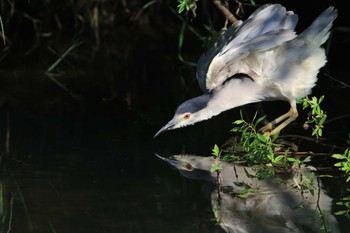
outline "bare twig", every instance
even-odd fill
[[[3,42],[5,46],[6,44],[6,39],[4,27],[3,22],[0,14],[0,28],[1,30],[0,35],[3,39]]]
[[[350,117],[350,114],[347,114],[343,115],[330,119],[323,123],[325,124],[323,125],[327,124],[331,123],[331,122],[339,120]]]
[[[339,83],[348,88],[350,87],[350,85],[335,78],[330,75],[326,74],[325,72],[324,75],[333,80]]]
[[[225,7],[225,3],[224,5],[221,0],[213,0],[213,1],[216,6],[224,15],[229,22],[233,24],[237,22],[238,20],[230,11],[226,5]]]
[[[39,46],[40,42],[40,34],[38,24],[42,22],[41,21],[32,17],[32,16],[26,13],[23,13],[23,17],[30,21],[32,24],[33,28],[35,32],[35,40],[33,45],[25,54],[27,55],[31,53],[33,51]]]

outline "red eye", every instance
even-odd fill
[[[192,170],[192,166],[189,162],[188,164],[186,164],[185,168],[189,170]]]
[[[184,117],[184,119],[189,119],[190,118],[190,114],[185,114]]]

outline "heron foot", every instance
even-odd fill
[[[266,136],[265,134],[271,132],[273,127],[273,125],[271,122],[267,124],[259,129],[258,131],[262,133]]]
[[[266,125],[260,128],[259,131],[260,132],[266,137],[270,137],[274,136],[278,131],[279,133],[278,126],[275,130],[273,127],[274,124],[270,122]]]
[[[273,136],[272,132],[270,131],[265,131],[267,132],[263,132],[263,134],[265,137],[269,137]]]

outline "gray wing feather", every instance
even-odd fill
[[[287,12],[285,8],[280,5],[269,5],[260,10],[258,8],[258,13],[254,13],[237,29],[236,34],[234,39],[227,44],[222,52],[224,53],[232,47],[234,47],[237,43],[244,42],[251,40],[258,36],[266,33],[270,31],[274,31],[286,29],[294,29],[297,23],[298,19],[297,15],[296,15],[291,12]]]
[[[322,45],[328,39],[331,27],[332,27],[332,23],[335,19],[337,16],[337,11],[333,6],[329,7],[318,16],[309,27],[300,34],[299,37],[306,41],[308,43],[314,44],[318,46]]]
[[[228,28],[224,34],[220,36],[220,37],[213,47],[200,57],[197,64],[197,74],[196,72],[197,79],[199,86],[203,92],[207,92],[208,91],[206,87],[206,74],[208,70],[210,64],[214,58],[223,48],[227,43],[229,41],[235,36],[235,32],[237,28],[242,22],[243,21],[238,21],[237,23]]]
[[[198,62],[197,71],[197,78],[200,88],[205,92],[212,88],[207,88],[207,83],[213,81],[213,79],[220,78],[215,75],[227,65],[239,60],[249,55],[252,51],[269,49],[279,45],[295,37],[294,30],[299,17],[292,12],[288,11],[282,6],[280,4],[272,5],[267,4],[259,8],[246,20],[232,26],[222,35],[218,41],[206,54],[202,55]],[[212,63],[217,61],[221,61],[213,66],[216,67],[210,75],[207,74]],[[223,83],[226,79],[222,79],[219,83]]]
[[[245,42],[237,43],[236,45],[219,56],[214,57],[211,63],[222,63],[225,65],[231,64],[246,57],[252,52],[259,51],[263,51],[274,47],[283,43],[296,37],[294,30],[279,30],[277,31],[270,31],[264,34],[258,36],[250,40]]]

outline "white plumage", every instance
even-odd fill
[[[311,93],[311,89],[316,85],[318,71],[326,64],[325,50],[320,46],[328,39],[332,24],[337,16],[337,10],[331,6],[319,15],[309,27],[297,36],[295,30],[298,19],[297,15],[278,4],[260,6],[245,22],[239,21],[233,25],[222,35],[214,46],[206,54],[202,55],[198,62],[197,73],[197,78],[199,85],[205,94],[187,101],[179,106],[173,119],[155,135],[167,130],[185,126],[210,118],[224,111],[247,104],[261,101],[280,100],[288,101],[292,107],[289,112],[281,116],[261,129],[267,135],[273,135],[297,118],[298,114],[296,106],[296,100],[304,97]],[[281,124],[272,130],[272,125]]]

